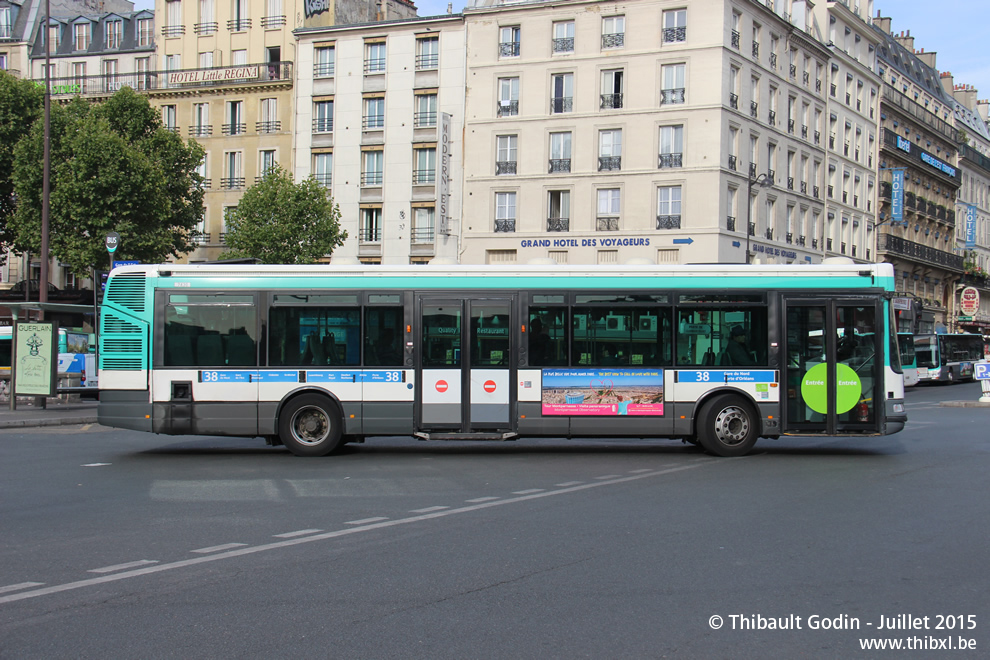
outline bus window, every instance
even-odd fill
[[[423,352],[422,363],[424,367],[459,367],[461,363],[461,310],[459,306],[452,304],[435,305],[429,304],[423,306],[422,318],[423,340]]]
[[[478,367],[507,365],[509,361],[510,346],[509,329],[509,308],[506,302],[479,302],[471,304],[471,367]]]
[[[766,366],[768,357],[767,346],[767,310],[761,307],[733,308],[706,308],[678,309],[678,325],[676,345],[678,365],[697,366]]]
[[[542,367],[549,366],[567,366],[568,324],[567,307],[531,306],[528,313],[529,323],[527,332],[528,350],[528,362],[530,366]]]
[[[402,366],[403,358],[401,345],[403,340],[403,307],[365,307],[365,347],[364,364],[370,366],[380,366],[393,367]]]
[[[669,338],[669,308],[647,307],[586,307],[580,306],[573,309],[574,352],[571,365],[607,367],[615,366],[626,367],[666,365],[670,363]]]
[[[165,348],[164,365],[186,367],[257,366],[255,333],[256,327],[256,310],[253,296],[240,294],[201,294],[197,295],[171,294],[166,305],[164,331]]]
[[[274,366],[352,366],[360,364],[360,312],[356,304],[348,307],[312,305],[295,307],[285,306],[272,306],[269,316],[269,365]]]

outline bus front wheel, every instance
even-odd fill
[[[296,456],[324,456],[338,449],[342,444],[342,419],[336,404],[327,398],[316,394],[305,394],[290,401],[280,415],[279,424],[279,436],[285,446]]]
[[[697,437],[703,448],[710,453],[725,457],[743,456],[751,450],[758,437],[757,427],[758,421],[753,415],[751,407],[739,397],[731,394],[723,394],[710,399],[701,407],[697,420]]]

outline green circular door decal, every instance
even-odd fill
[[[821,363],[810,369],[805,375],[801,384],[801,393],[806,404],[814,411],[823,414],[827,414],[827,397],[828,367],[826,363]],[[850,411],[859,401],[862,394],[862,384],[858,374],[848,365],[841,363],[836,365],[836,371],[838,382],[837,390],[836,413],[840,414]]]

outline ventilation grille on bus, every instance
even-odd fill
[[[146,308],[146,292],[145,285],[146,275],[142,273],[127,273],[114,276],[108,282],[103,302],[112,302],[136,312],[144,312]]]
[[[114,339],[105,339],[102,343],[102,349],[107,352],[112,353],[141,353],[144,344],[140,338],[132,339],[124,339],[116,338]]]
[[[103,324],[103,332],[107,333],[124,334],[133,334],[142,332],[141,328],[137,325],[126,320],[114,316],[112,312],[105,312],[102,318]]]
[[[100,355],[101,369],[106,370],[135,371],[140,371],[142,368],[142,363],[140,357],[130,358],[120,358],[114,357],[112,358]]]
[[[141,323],[123,318],[113,309],[105,307],[101,319],[100,347],[99,360],[101,369],[108,370],[139,371],[147,368],[148,359],[147,340],[148,334]]]

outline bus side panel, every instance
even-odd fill
[[[122,428],[148,432],[153,432],[152,415],[152,405],[147,391],[121,390],[101,390],[100,395],[100,404],[98,408],[98,423],[106,427]]]

